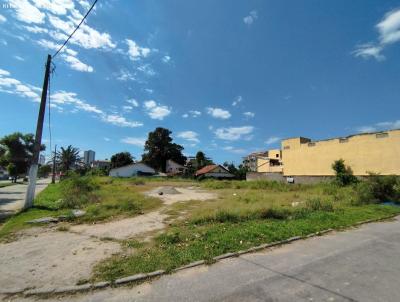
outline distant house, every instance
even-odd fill
[[[8,176],[8,171],[4,168],[1,166],[0,167],[0,180],[7,179],[8,179],[9,175]]]
[[[182,165],[179,164],[172,160],[167,160],[166,165],[166,173],[170,175],[177,175],[182,174],[185,172],[186,168]]]
[[[94,160],[91,164],[91,168],[107,169],[111,167],[111,161],[107,160]]]
[[[197,177],[215,178],[219,179],[228,178],[234,178],[234,175],[230,173],[229,172],[226,168],[221,165],[207,165],[196,172],[195,175]]]
[[[109,176],[114,177],[123,177],[142,176],[148,176],[156,174],[156,171],[152,168],[143,163],[139,162],[135,163],[121,167],[111,169],[109,173]]]

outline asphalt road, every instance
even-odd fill
[[[250,301],[394,301],[400,301],[400,217],[392,221],[368,224],[359,228],[300,241],[274,249],[225,260],[210,266],[203,266],[186,270],[170,275],[164,276],[151,282],[132,287],[124,287],[102,290],[70,296],[46,299],[46,301],[74,301],[78,302],[107,301]],[[16,300],[23,301],[20,296]],[[28,301],[36,301],[33,297]]]
[[[0,220],[19,211],[19,210],[23,208],[27,186],[27,184],[17,184],[1,188],[0,189]],[[51,179],[38,179],[36,187],[36,194],[42,191],[51,181]]]

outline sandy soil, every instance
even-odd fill
[[[162,214],[158,211],[139,216],[106,223],[91,225],[77,225],[70,228],[71,231],[81,234],[103,238],[126,239],[136,236],[143,233],[150,232],[156,230],[162,229],[166,226],[163,221],[167,218],[167,215]]]
[[[197,187],[185,187],[187,188],[179,187],[174,187],[180,194],[167,194],[159,195],[160,189],[161,188],[157,188],[147,193],[148,196],[159,198],[165,203],[163,204],[169,205],[177,202],[195,200],[199,200],[201,201],[206,200],[213,199],[217,198],[217,194],[208,192],[200,189]],[[169,187],[164,187],[167,192]]]
[[[25,230],[16,235],[17,241],[0,245],[0,293],[8,290],[32,288],[41,288],[74,285],[80,280],[89,278],[94,264],[121,251],[120,243],[111,241],[101,241],[100,238],[124,239],[141,237],[147,239],[149,238],[148,233],[154,234],[155,231],[165,228],[168,215],[164,214],[166,207],[176,202],[195,200],[204,200],[217,198],[216,194],[200,190],[196,187],[172,188],[159,187],[147,193],[150,196],[160,198],[165,205],[156,211],[135,217],[105,223],[80,225],[71,226],[69,230],[65,232],[57,231],[55,227],[38,227]],[[159,195],[160,190],[172,193]]]
[[[42,231],[42,233],[36,236],[24,236],[20,240],[5,244],[0,244],[0,292],[14,289],[37,288],[43,288],[68,285],[73,285],[79,280],[89,278],[94,264],[120,251],[120,244],[108,241],[104,242],[97,239],[86,236],[52,230]]]

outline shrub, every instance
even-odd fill
[[[285,208],[273,208],[275,207],[271,208],[262,209],[259,214],[259,217],[263,219],[287,219],[291,215],[291,211],[289,209]]]
[[[357,202],[361,204],[383,202],[387,201],[400,202],[400,191],[399,189],[400,185],[400,181],[399,177],[395,176],[382,176],[375,174],[370,174],[367,180],[357,185],[356,192],[357,190]]]
[[[311,198],[313,199],[309,199],[306,201],[305,208],[311,211],[328,211],[326,212],[332,211],[334,210],[333,205],[331,202],[325,201],[321,201],[321,199],[317,198]]]
[[[73,176],[63,180],[60,184],[60,188],[62,197],[62,201],[60,204],[60,208],[79,208],[88,203],[91,199],[92,193],[98,186],[94,179],[90,177],[83,177]]]
[[[345,165],[344,160],[342,159],[338,159],[340,160],[336,160],[332,165],[332,169],[335,171],[336,177],[336,182],[341,186],[346,186],[352,184],[357,183],[357,179],[353,174],[351,167]]]

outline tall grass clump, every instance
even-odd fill
[[[206,188],[213,189],[249,189],[264,190],[268,190],[278,192],[285,192],[298,190],[301,186],[302,187],[306,188],[306,185],[293,184],[289,184],[282,182],[273,181],[267,180],[241,181],[235,180],[228,181],[210,180],[206,180],[202,182],[202,186]]]
[[[94,200],[94,196],[93,191],[99,188],[99,184],[95,180],[95,178],[91,177],[85,177],[73,176],[60,182],[60,191],[62,198],[60,201],[59,206],[61,208],[81,208],[89,203]]]
[[[371,174],[366,180],[359,183],[356,188],[357,196],[357,202],[360,204],[364,204],[384,202],[389,201],[396,202],[400,202],[400,178],[397,176],[383,176],[375,174]]]

